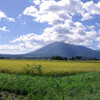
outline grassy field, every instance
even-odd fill
[[[0,100],[100,100],[100,61],[62,61],[42,60],[0,60]],[[40,73],[41,71],[41,75]]]
[[[13,93],[17,95],[20,95],[21,97],[25,96],[29,99],[12,99],[9,97],[10,98],[5,100],[100,100],[100,72],[91,72],[89,73],[81,74],[70,76],[56,77],[38,76],[34,76],[34,77],[27,75],[20,75],[8,74],[0,73],[0,90],[10,92],[8,93]],[[2,100],[1,98],[0,100]]]
[[[37,65],[42,65],[42,66],[41,70],[43,75],[55,75],[53,76],[62,75],[68,75],[80,73],[89,72],[100,71],[100,61],[60,61],[44,60],[0,60],[0,72],[8,73],[21,74],[26,74],[27,63],[30,67],[29,69],[32,71],[32,66],[33,68],[35,63],[35,67]],[[35,74],[38,74],[38,72],[35,68],[33,71],[34,72],[29,73],[33,75]]]

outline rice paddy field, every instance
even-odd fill
[[[25,74],[26,72],[27,65],[30,66],[30,70],[32,70],[32,67],[40,65],[42,66],[41,69],[43,75],[67,75],[65,74],[70,75],[80,73],[89,72],[100,71],[100,61],[61,61],[45,60],[0,60],[0,72],[8,73],[21,74]],[[30,74],[38,74],[38,72],[35,68],[33,71],[33,73],[31,72]]]
[[[100,61],[63,61],[43,60],[0,60],[0,100],[100,100]]]

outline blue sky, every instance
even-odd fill
[[[0,3],[0,54],[18,54],[30,52],[40,48],[48,44],[56,41],[68,43],[78,45],[83,45],[93,49],[97,49],[100,50],[100,2],[97,0],[48,0],[1,0]]]
[[[47,26],[46,24],[42,24],[42,25],[39,23],[34,22],[32,21],[32,17],[22,16],[22,18],[20,19],[18,19],[19,14],[23,14],[22,13],[25,9],[27,7],[33,5],[30,1],[29,3],[29,0],[10,0],[10,2],[9,4],[9,0],[4,0],[0,1],[0,10],[3,11],[6,15],[15,19],[15,22],[9,22],[9,21],[5,19],[2,19],[1,23],[0,21],[0,27],[6,26],[9,30],[12,30],[9,32],[4,32],[2,31],[0,32],[3,38],[0,39],[0,44],[8,43],[6,44],[8,44],[10,40],[12,40],[20,36],[21,35],[25,34],[32,33],[42,34],[43,29]],[[28,23],[26,24],[24,26],[24,23]]]

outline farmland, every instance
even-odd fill
[[[1,100],[2,94],[4,94],[6,98],[5,100],[100,100],[100,61],[61,61],[43,60],[0,60],[0,100]],[[33,68],[37,67],[38,69],[39,65],[41,65],[41,68],[42,74],[39,73],[39,70]],[[31,73],[28,72],[32,71],[31,72]]]
[[[42,66],[41,70],[42,70],[43,75],[67,75],[65,74],[70,75],[80,73],[89,72],[100,71],[100,61],[56,61],[52,60],[54,61],[50,60],[0,60],[0,72],[8,73],[19,74],[25,74],[25,69],[27,66],[28,64],[31,67],[35,65],[36,66],[40,65]],[[34,74],[32,75],[37,74],[39,73],[35,70],[33,71],[35,72],[30,74]]]

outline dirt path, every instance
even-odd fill
[[[18,95],[17,95],[13,93],[11,93],[0,91],[0,100],[30,100],[25,97]]]

